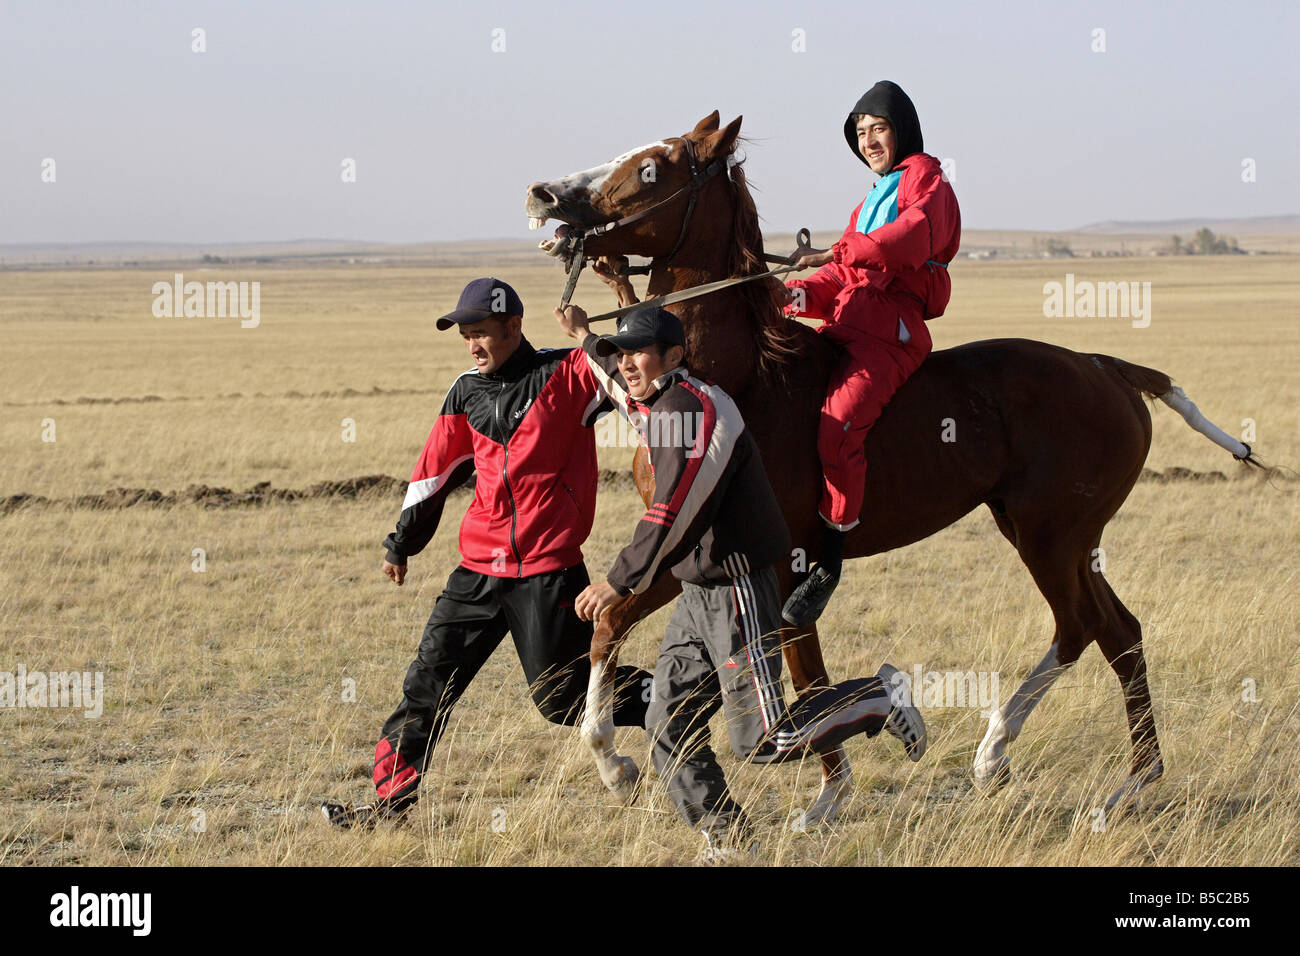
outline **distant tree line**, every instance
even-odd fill
[[[1171,236],[1168,251],[1171,255],[1207,255],[1242,254],[1235,237],[1217,237],[1208,227],[1203,227],[1188,241],[1177,235]]]

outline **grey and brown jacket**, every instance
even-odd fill
[[[598,337],[591,333],[582,344],[598,384],[637,430],[648,449],[655,482],[653,501],[637,525],[632,542],[618,555],[606,579],[621,593],[643,593],[668,568],[680,580],[703,586],[720,584],[788,558],[791,545],[789,532],[764,470],[761,455],[733,400],[720,388],[690,375],[682,366],[654,380],[655,391],[642,402],[631,397],[617,368],[618,356],[598,357],[594,348]]]

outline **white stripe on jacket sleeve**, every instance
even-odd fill
[[[437,476],[410,482],[402,507],[403,511],[431,497],[449,478],[452,473],[463,463],[473,459],[473,454],[468,454],[453,460],[445,471]]]

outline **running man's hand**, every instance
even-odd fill
[[[802,256],[795,264],[795,269],[799,271],[810,268],[817,268],[832,262],[834,258],[833,251],[829,249],[823,252]]]
[[[382,569],[385,575],[394,581],[399,587],[403,584],[407,569],[407,565],[395,565],[386,560],[384,560]]]
[[[590,331],[587,316],[584,310],[577,306],[571,305],[562,310],[556,307],[553,311],[561,328],[568,336],[582,341]]]
[[[594,260],[592,266],[593,272],[613,290],[617,296],[620,308],[634,304],[639,301],[627,276],[618,271],[627,267],[628,261],[625,256],[612,257],[608,256],[602,256]]]
[[[606,580],[591,584],[580,593],[575,600],[574,606],[575,612],[581,621],[595,621],[603,614],[605,610],[620,598],[619,593]]]

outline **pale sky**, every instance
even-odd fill
[[[682,0],[455,4],[300,2],[184,3],[1,1],[0,11],[0,243],[113,241],[224,242],[321,238],[400,242],[529,237],[522,199],[527,184],[597,164],[636,145],[683,132],[716,107],[725,121],[743,113],[749,176],[768,229],[839,229],[875,179],[844,144],[840,126],[855,100],[878,79],[893,79],[909,92],[919,111],[927,152],[954,162],[954,184],[967,228],[1066,229],[1098,221],[1300,214],[1299,3],[1005,2],[901,4]],[[357,182],[341,182],[343,159],[356,159]],[[206,53],[192,52],[194,28],[206,31]],[[45,159],[55,160],[55,183],[41,182]],[[1245,161],[1253,160],[1255,182],[1242,182]]]

